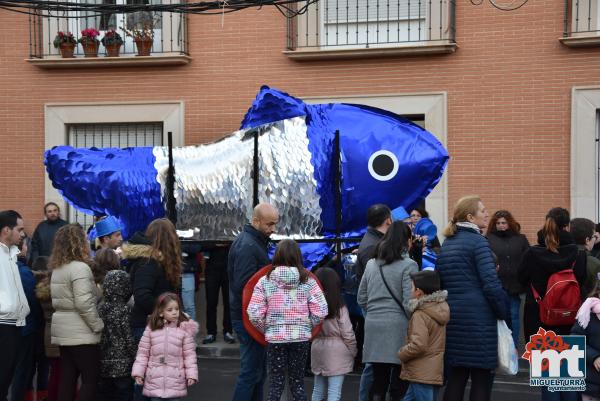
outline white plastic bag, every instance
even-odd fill
[[[498,372],[502,374],[515,375],[518,373],[518,358],[517,351],[514,345],[511,331],[504,320],[497,320],[498,344]]]

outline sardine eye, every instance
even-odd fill
[[[398,159],[392,152],[385,150],[381,150],[372,154],[368,163],[368,168],[372,177],[380,181],[387,181],[393,178],[397,174],[399,166]]]

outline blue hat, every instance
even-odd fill
[[[111,216],[107,216],[107,217],[99,221],[95,225],[95,229],[96,233],[95,237],[98,238],[109,235],[118,231],[121,231],[121,227],[118,221],[115,217]]]
[[[393,210],[392,211],[392,217],[393,221],[403,221],[409,218],[410,217],[404,207],[400,206]]]

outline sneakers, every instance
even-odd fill
[[[209,334],[203,339],[202,343],[205,344],[210,344],[215,342],[216,340],[216,336],[211,334]]]
[[[225,333],[224,334],[224,340],[229,344],[234,344],[236,341],[234,337],[231,333],[227,332]]]

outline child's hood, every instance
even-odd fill
[[[437,291],[433,293],[417,299],[411,299],[409,302],[409,310],[412,312],[420,310],[428,315],[440,325],[446,325],[450,318],[450,312],[449,307],[446,301],[447,297],[447,293],[446,289],[441,291]]]
[[[129,275],[124,270],[111,270],[105,276],[103,284],[103,293],[105,302],[116,302],[127,303],[132,294],[130,279]]]
[[[300,277],[298,269],[296,267],[282,266],[278,266],[270,274],[269,278],[277,287],[289,289],[297,287],[299,285]]]
[[[191,320],[185,321],[180,323],[179,327],[187,333],[191,335],[191,336],[195,336],[198,332],[199,330],[199,326],[197,322],[193,320],[189,319]]]

